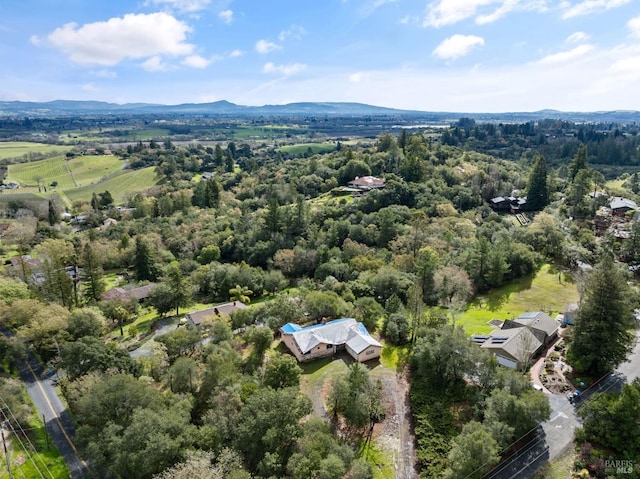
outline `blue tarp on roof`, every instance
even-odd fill
[[[299,325],[291,323],[287,323],[281,327],[282,332],[290,334],[300,330],[301,328]]]
[[[365,335],[370,336],[370,335],[364,324],[362,322],[358,322],[358,327],[361,333]]]
[[[331,321],[328,321],[326,324],[320,323],[304,327],[298,325],[293,323],[288,323],[281,327],[282,332],[289,334],[299,331],[307,331],[322,327],[327,325],[340,323],[348,320],[352,318],[342,318]],[[366,335],[368,333],[365,328]]]

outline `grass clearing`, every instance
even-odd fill
[[[72,175],[66,165],[64,156],[57,156],[45,160],[9,165],[7,176],[7,181],[14,181],[25,187],[31,187],[37,190],[38,180],[42,186],[48,186],[55,182],[57,182],[59,188],[70,188],[75,186]]]
[[[395,478],[395,471],[393,459],[387,455],[386,455],[377,447],[375,443],[361,441],[358,447],[357,457],[360,457],[366,460],[371,466],[373,470],[373,479],[386,479]]]
[[[87,186],[117,172],[126,163],[114,156],[106,155],[104,156],[82,156],[68,160],[63,156],[58,156],[51,158],[32,162],[9,165],[7,177],[7,181],[14,181],[23,186],[17,191],[38,193],[38,182],[51,192],[51,183],[56,182],[59,189],[69,189],[78,186]]]
[[[384,341],[381,353],[380,362],[383,367],[394,371],[399,372],[408,359],[410,351],[410,345],[396,346]]]
[[[113,155],[102,155],[100,156],[84,156],[76,157],[68,161],[68,165],[78,186],[85,186],[98,181],[114,173],[120,169],[125,165],[124,161]]]
[[[573,467],[575,458],[575,454],[572,448],[570,448],[558,458],[542,467],[535,475],[533,479],[571,479],[573,477]]]
[[[70,150],[70,146],[58,145],[52,145],[40,143],[24,142],[0,142],[0,160],[11,158],[20,158],[31,153],[47,154],[52,153],[62,153]]]
[[[297,155],[304,154],[310,151],[312,155],[313,154],[325,153],[330,152],[336,150],[336,145],[332,143],[300,143],[302,144],[290,145],[281,147],[277,149],[277,151],[293,155]]]
[[[25,189],[15,190],[4,190],[0,195],[0,202],[19,201],[36,201],[43,200],[43,196],[37,195],[37,187],[35,188],[29,188],[27,192]]]
[[[553,317],[562,312],[567,304],[578,302],[579,296],[574,280],[569,273],[559,270],[554,265],[544,264],[536,274],[515,280],[509,284],[483,295],[476,296],[462,316],[457,320],[457,324],[462,325],[468,334],[486,334],[495,328],[486,323],[492,319],[510,319],[517,316],[526,311],[543,311]]]
[[[147,189],[157,184],[159,180],[155,171],[155,167],[148,167],[137,170],[124,170],[116,172],[106,180],[78,188],[69,189],[64,191],[71,201],[80,200],[90,200],[94,192],[97,194],[108,190],[114,199],[115,204],[122,203],[124,199],[136,193]]]

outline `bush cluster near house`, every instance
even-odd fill
[[[471,298],[517,283],[525,285],[544,262],[556,262],[567,268],[613,255],[619,259],[630,257],[629,248],[593,233],[590,216],[600,200],[587,194],[603,182],[588,164],[586,149],[562,139],[567,148],[564,169],[542,159],[547,140],[515,162],[452,145],[451,139],[467,142],[485,129],[463,122],[444,132],[439,143],[422,131],[381,134],[377,139],[302,152],[282,150],[274,145],[226,142],[177,146],[169,140],[132,143],[120,155],[134,171],[116,172],[106,182],[65,191],[75,215],[90,218],[83,226],[61,223],[54,210],[14,201],[7,210],[15,218],[3,232],[2,242],[18,253],[6,266],[0,321],[15,330],[43,360],[57,360],[69,372],[61,387],[78,423],[78,443],[98,475],[139,478],[165,477],[192,469],[228,477],[331,477],[368,478],[380,473],[332,430],[366,437],[385,413],[380,406],[381,386],[355,365],[330,394],[338,430],[323,419],[310,418],[311,400],[299,390],[299,365],[279,351],[273,337],[284,323],[308,323],[353,316],[383,341],[406,348],[411,380],[411,403],[421,477],[476,477],[487,471],[508,447],[549,415],[548,402],[521,373],[500,368],[494,359],[469,342],[465,312]],[[534,193],[543,212],[519,211],[526,221],[514,222],[510,214],[491,210],[492,197]],[[196,326],[181,323],[181,314],[234,301],[249,305],[228,315],[214,313]],[[122,188],[133,175],[152,176],[154,187],[127,195]],[[120,278],[118,298],[107,296],[105,274]],[[376,188],[345,188],[356,177],[374,177]],[[575,359],[590,366],[577,335]],[[485,140],[499,138],[488,126]],[[515,135],[509,125],[503,125],[504,134]],[[137,349],[132,359],[126,348]]]

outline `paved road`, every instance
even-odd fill
[[[71,417],[58,396],[51,379],[43,379],[43,369],[33,355],[29,353],[27,360],[22,362],[19,366],[20,375],[26,386],[28,393],[42,418],[43,414],[46,421],[46,427],[54,444],[57,448],[67,464],[72,479],[82,479],[87,471],[87,465],[79,456],[72,439],[75,434],[75,425]]]
[[[575,428],[581,424],[576,411],[579,406],[595,392],[620,391],[623,384],[640,377],[640,329],[636,333],[636,343],[626,362],[619,366],[617,370],[607,375],[587,390],[583,392],[581,402],[576,406],[569,403],[565,395],[555,394],[548,394],[552,412],[549,420],[543,423],[518,452],[501,463],[493,470],[486,475],[484,479],[529,479],[533,477],[538,469],[548,462],[555,459],[572,446]]]

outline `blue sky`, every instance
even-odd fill
[[[56,99],[97,100],[116,102],[180,103],[225,100],[244,105],[281,104],[302,101],[350,101],[397,108],[436,111],[473,112],[530,111],[550,108],[568,111],[640,109],[640,1],[634,0],[133,0],[2,0],[0,19],[0,100],[46,101]]]

